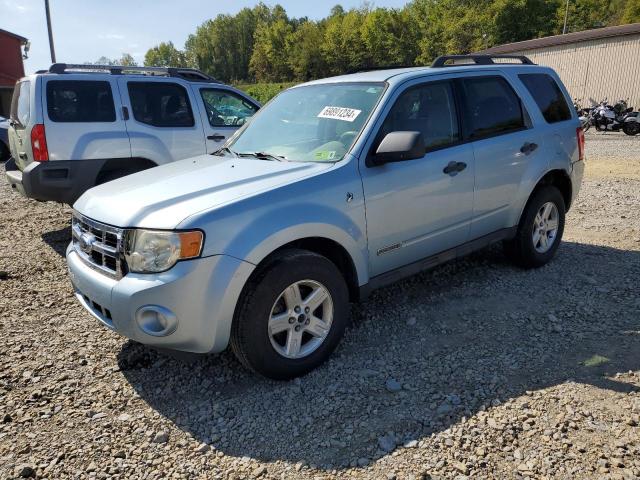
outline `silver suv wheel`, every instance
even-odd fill
[[[553,245],[556,239],[559,225],[559,215],[557,207],[553,202],[545,202],[538,211],[534,219],[534,223],[532,233],[532,239],[535,250],[539,253],[546,253]]]
[[[302,280],[292,284],[281,293],[272,307],[268,324],[268,332],[271,344],[277,353],[284,357],[291,359],[298,359],[306,357],[316,350],[325,340],[330,330],[333,319],[333,302],[328,289],[319,282],[312,280]]]

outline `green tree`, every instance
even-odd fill
[[[111,59],[103,55],[94,62],[85,62],[85,64],[104,65],[115,66],[113,65],[132,66],[138,66],[135,60],[131,55],[127,53],[123,53],[119,59]]]
[[[571,0],[569,3],[567,22],[567,32],[574,32],[604,27],[613,23],[616,13],[617,6],[623,3],[619,0]],[[557,26],[557,33],[562,33],[566,8],[566,3],[561,2],[557,10],[556,18]]]
[[[489,40],[492,45],[521,41],[557,33],[555,24],[556,14],[561,3],[557,0],[495,0],[490,10],[494,18]]]
[[[321,47],[324,37],[324,28],[322,24],[310,21],[305,21],[293,32],[286,38],[286,53],[293,76],[294,80],[304,81],[315,78],[321,78],[325,73],[327,68],[322,52]]]
[[[353,9],[345,13],[338,12],[327,19],[324,37],[321,47],[322,54],[327,64],[327,74],[339,74],[367,67],[367,59],[366,46],[361,34],[362,26],[368,11],[364,9]]]
[[[370,66],[412,65],[418,53],[417,43],[418,39],[418,32],[407,11],[383,9],[379,8],[367,13],[361,28],[362,39],[365,47],[365,63]]]
[[[280,17],[270,23],[259,22],[256,30],[254,40],[254,47],[250,62],[250,73],[259,81],[282,81],[292,78],[292,70],[287,57],[287,39],[293,35],[294,31],[287,19]]]
[[[177,67],[188,67],[193,66],[188,63],[188,57],[184,52],[175,48],[172,42],[161,42],[160,44],[148,50],[143,61],[145,66]]]
[[[627,0],[622,13],[621,22],[623,24],[637,23],[640,22],[640,0]]]
[[[119,60],[118,59],[118,63],[119,65],[128,66],[137,66],[137,63],[131,54],[127,53],[123,53],[123,54]]]
[[[417,62],[421,64],[429,64],[435,57],[445,54],[464,54],[480,50],[487,47],[493,26],[492,16],[490,10],[492,0],[416,0],[409,6],[413,18],[419,29],[421,36],[418,42],[419,50]]]

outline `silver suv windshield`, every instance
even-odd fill
[[[265,159],[275,158],[294,161],[323,162],[334,162],[342,159],[358,136],[385,88],[383,83],[330,83],[294,88],[281,93],[259,112],[243,130],[227,146],[226,152],[235,154],[242,157],[249,156]]]

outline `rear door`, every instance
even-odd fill
[[[31,151],[30,138],[30,121],[34,114],[32,110],[35,106],[32,101],[32,81],[25,79],[18,82],[15,87],[12,99],[10,117],[10,126],[8,134],[10,152],[20,170],[23,170],[33,159]]]
[[[259,106],[249,98],[233,90],[207,85],[207,86],[193,86],[201,106],[200,110],[201,120],[205,131],[207,152],[210,153],[219,149],[224,143],[238,128],[246,123],[258,110]]]
[[[475,168],[474,218],[471,225],[470,238],[474,239],[513,226],[513,205],[518,199],[518,193],[524,176],[531,165],[539,159],[539,155],[544,154],[541,147],[543,140],[539,132],[535,130],[521,100],[505,77],[498,74],[492,75],[487,74],[465,77],[459,81],[464,99],[464,114],[466,137],[474,148]]]
[[[44,75],[40,78],[42,82],[43,112],[46,138],[49,155],[49,160],[77,160],[131,158],[131,152],[128,135],[121,113],[120,96],[116,79],[106,75],[98,77],[86,74],[67,74],[63,75]]]
[[[192,92],[180,83],[172,79],[134,78],[119,78],[119,84],[125,115],[129,117],[126,122],[130,140],[132,157],[150,159],[158,164],[162,164],[195,156],[205,153],[204,133],[201,123],[198,119],[199,112]]]

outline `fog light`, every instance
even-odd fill
[[[146,305],[138,309],[135,316],[138,327],[146,334],[159,337],[169,335],[176,330],[178,321],[176,315],[165,307],[154,305]]]

